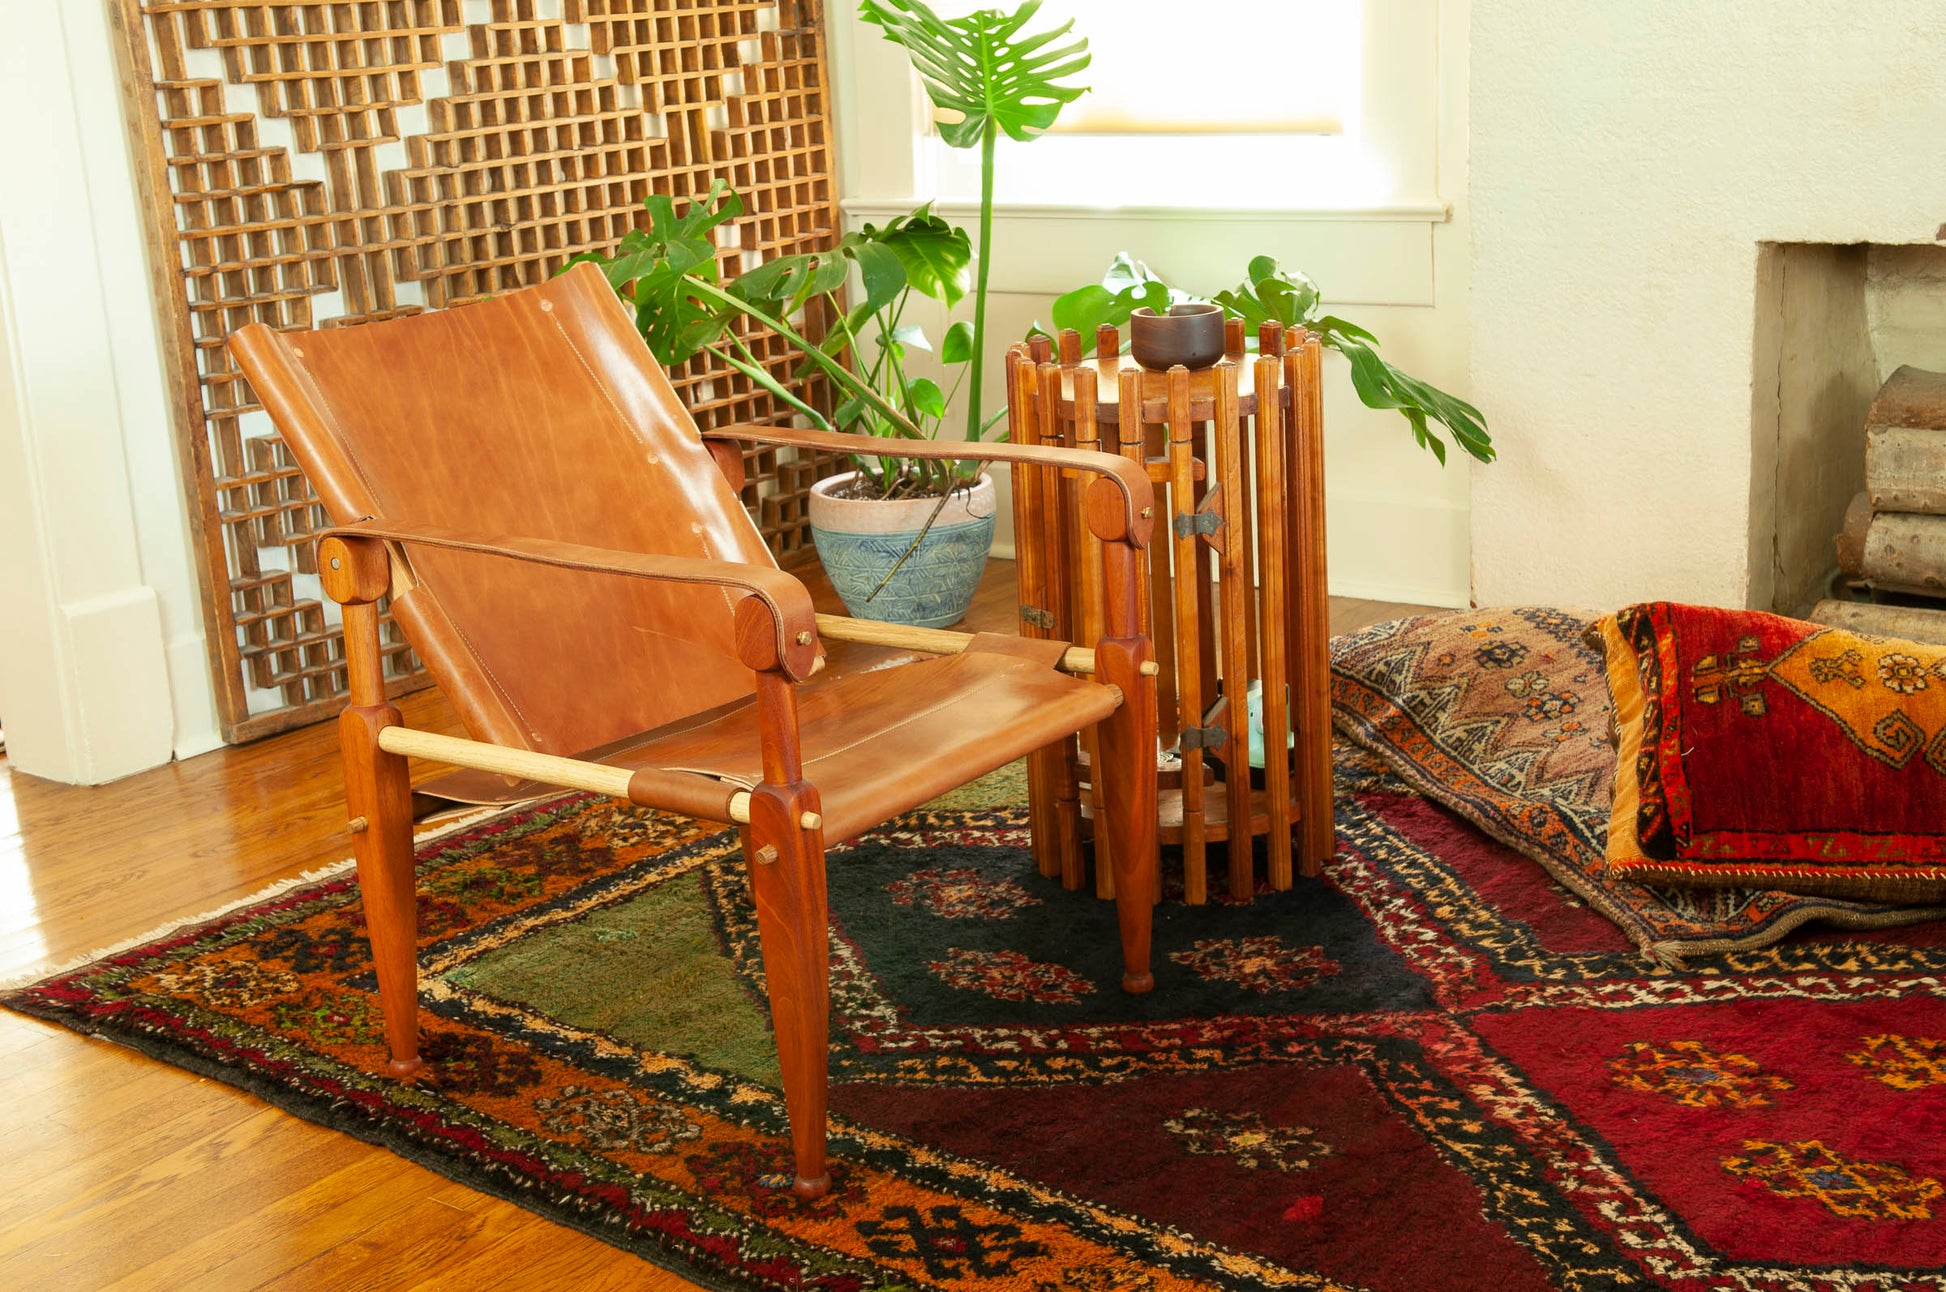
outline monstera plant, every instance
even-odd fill
[[[986,414],[982,397],[996,144],[1001,136],[1028,142],[1052,124],[1063,106],[1086,91],[1066,81],[1089,64],[1085,40],[1069,36],[1071,24],[1028,32],[1041,0],[1027,0],[1011,12],[985,9],[948,21],[919,0],[862,0],[860,15],[905,49],[935,108],[940,134],[951,146],[982,149],[982,186],[977,258],[967,235],[923,206],[886,224],[849,233],[828,251],[772,259],[726,282],[719,272],[716,227],[742,213],[741,201],[719,184],[679,213],[668,196],[648,198],[649,226],[629,233],[609,254],[575,257],[597,263],[635,312],[639,329],[658,359],[670,366],[700,353],[754,381],[812,425],[892,438],[935,438],[962,385],[966,395],[966,439],[977,441],[992,431],[1005,409]],[[813,536],[834,585],[856,616],[942,626],[963,617],[988,556],[996,513],[994,486],[973,464],[922,463],[862,452],[852,457],[856,470],[814,485],[810,508]],[[828,418],[764,365],[745,338],[744,318],[768,328],[803,352],[802,374],[820,372],[839,394]],[[974,318],[947,328],[936,345],[905,313],[915,293],[952,310],[968,294],[970,278]],[[944,384],[913,369],[919,356],[930,351],[947,379]],[[829,322],[814,341],[797,322],[812,313]]]
[[[904,47],[935,109],[935,124],[943,141],[954,148],[981,149],[981,181],[970,385],[966,413],[967,438],[978,438],[984,431],[982,397],[996,148],[1001,135],[1027,143],[1051,127],[1063,107],[1087,91],[1064,81],[1090,66],[1086,39],[1071,36],[1072,21],[1031,35],[1025,29],[1041,7],[1041,0],[1027,0],[1010,13],[984,8],[958,19],[943,19],[921,0],[861,0],[860,16],[883,30],[887,38]]]
[[[1259,255],[1248,263],[1244,280],[1209,299],[1246,324],[1247,334],[1254,337],[1258,325],[1271,321],[1316,332],[1324,345],[1348,359],[1352,384],[1361,401],[1372,409],[1397,410],[1408,424],[1417,443],[1445,463],[1448,445],[1431,424],[1442,424],[1465,453],[1484,463],[1496,457],[1483,415],[1472,405],[1404,372],[1377,354],[1378,338],[1362,327],[1321,311],[1321,295],[1314,281],[1302,274],[1284,270],[1274,258]],[[1165,314],[1171,306],[1201,299],[1167,284],[1142,263],[1123,253],[1115,258],[1100,283],[1077,288],[1057,298],[1051,310],[1054,329],[1072,328],[1089,338],[1102,323],[1124,327],[1135,309],[1146,307]]]

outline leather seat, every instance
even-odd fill
[[[827,839],[846,839],[1113,713],[1121,698],[1115,688],[1061,673],[1055,667],[1066,644],[981,633],[959,654],[815,682],[798,690],[804,777],[819,788]],[[660,730],[603,760],[624,767],[648,766],[703,772],[749,788],[762,781],[758,719],[753,699]]]
[[[979,633],[963,653],[835,677],[821,676],[797,691],[804,775],[819,787],[827,839],[844,840],[1105,717],[1117,707],[1116,689],[1056,671],[1065,643]],[[626,769],[650,767],[699,772],[749,789],[762,779],[758,717],[754,698],[744,698],[616,744],[578,753],[579,757]],[[457,804],[509,803],[560,792],[549,785],[460,769],[419,786],[421,812]]]

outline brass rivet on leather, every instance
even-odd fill
[[[812,633],[807,630],[797,632],[795,640],[797,644],[801,646],[805,646],[810,645],[813,639]]]
[[[774,864],[779,858],[779,852],[774,845],[765,844],[759,847],[756,853],[756,859],[759,864],[766,865]]]
[[[333,570],[340,569],[342,564],[341,558],[333,557],[330,563]]]
[[[367,817],[362,815],[352,818],[347,824],[347,832],[353,834],[363,833],[369,828],[369,822]]]
[[[1153,514],[1153,507],[1144,507],[1140,514],[1142,518],[1151,518]]]

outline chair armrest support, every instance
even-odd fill
[[[1029,465],[1055,466],[1098,475],[1117,492],[1119,507],[1095,506],[1092,488],[1088,513],[1090,528],[1104,541],[1125,541],[1138,548],[1147,546],[1153,525],[1154,504],[1153,487],[1143,466],[1121,455],[1043,445],[990,444],[967,441],[934,442],[762,425],[734,425],[703,430],[703,439],[751,441],[874,457],[1019,463]]]
[[[818,648],[815,613],[810,595],[798,579],[775,568],[730,561],[621,551],[529,537],[475,534],[443,528],[371,519],[326,530],[321,536],[319,551],[326,589],[337,600],[340,588],[358,595],[369,591],[369,580],[348,588],[355,581],[330,578],[331,572],[342,568],[352,547],[373,541],[435,547],[578,570],[659,581],[714,585],[742,590],[763,607],[770,631],[758,652],[761,663],[747,657],[743,662],[757,669],[779,669],[795,681],[807,680],[815,670]],[[740,651],[749,639],[747,614],[737,615]],[[335,555],[341,566],[333,566],[333,543],[345,549]]]

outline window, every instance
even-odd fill
[[[995,198],[1011,205],[1339,209],[1430,204],[1435,193],[1434,155],[1437,127],[1437,0],[1047,0],[1029,31],[1074,19],[1076,34],[1087,36],[1094,60],[1079,78],[1092,91],[1065,109],[1053,130],[1028,147],[1002,139]],[[951,203],[978,198],[978,151],[952,149],[928,131],[913,156],[916,190]],[[955,18],[979,6],[977,0],[947,0],[935,8]]]
[[[1359,4],[1316,0],[1276,3],[1239,0],[1047,0],[1036,20],[1052,25],[1072,19],[1089,41],[1094,61],[1081,78],[1091,91],[1066,108],[1055,127],[1056,132],[1094,135],[1247,134],[1341,135],[1345,119],[1358,111]]]

